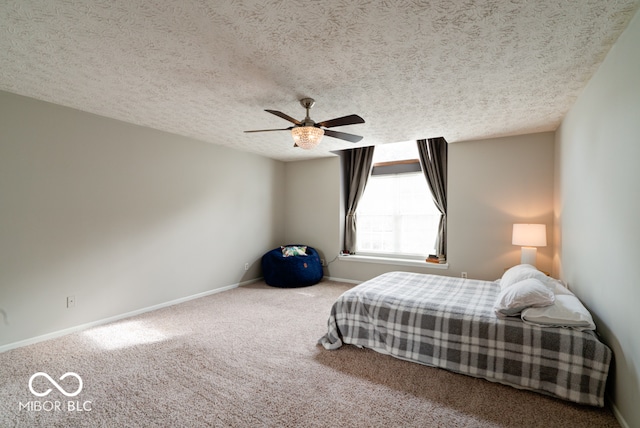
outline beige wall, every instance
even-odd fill
[[[640,310],[640,190],[640,112],[640,15],[636,14],[635,18],[621,36],[564,120],[557,134],[557,181],[556,214],[558,221],[558,253],[555,258],[557,269],[593,314],[603,340],[614,350],[615,360],[611,376],[613,380],[609,393],[617,411],[629,427],[640,427]]]
[[[470,277],[493,280],[501,276],[504,269],[520,262],[520,249],[511,245],[512,224],[516,222],[538,222],[547,224],[549,246],[538,250],[538,267],[551,271],[553,212],[554,133],[542,133],[529,135],[449,144],[449,236],[448,243],[450,268],[446,270],[341,261],[333,261],[325,272],[331,277],[362,281],[388,271],[401,270],[458,276],[465,270]],[[342,244],[340,229],[343,221],[340,212],[340,163],[337,158],[286,163],[287,189],[287,241],[313,242],[328,261],[332,260],[340,251]]]
[[[467,271],[470,277],[485,279],[495,279],[500,277],[506,269],[520,262],[521,249],[511,244],[513,223],[538,223],[547,225],[548,246],[537,249],[537,268],[551,273],[553,215],[554,133],[540,133],[527,135],[449,144],[449,241],[449,260],[453,272]]]
[[[280,243],[284,235],[284,164],[276,161],[6,93],[0,93],[0,312],[0,346],[245,281],[260,276],[259,260],[264,250]],[[66,296],[76,296],[76,308],[66,309]],[[246,261],[252,265],[248,273],[243,269]]]
[[[285,181],[286,207],[285,221],[286,227],[284,244],[304,244],[309,245],[317,249],[321,256],[329,261],[334,258],[339,250],[335,250],[336,243],[340,238],[340,199],[336,192],[339,187],[341,177],[338,169],[339,161],[338,157],[333,157],[301,162],[289,162],[285,164]]]

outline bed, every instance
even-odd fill
[[[518,317],[497,318],[494,305],[501,291],[500,282],[496,282],[403,272],[390,272],[363,283],[347,291],[333,304],[328,322],[328,332],[318,341],[325,349],[334,350],[346,344],[368,348],[394,357],[549,395],[578,403],[602,407],[604,403],[604,392],[612,354],[610,349],[600,341],[593,330],[581,331],[571,328],[542,327],[525,323]]]

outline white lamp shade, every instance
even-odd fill
[[[544,247],[547,245],[546,232],[546,224],[513,224],[512,245],[535,247]]]

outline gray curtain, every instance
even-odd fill
[[[367,182],[370,175],[374,150],[374,146],[351,149],[344,152],[345,160],[346,196],[346,211],[345,226],[344,249],[351,254],[355,253],[356,247],[356,212],[359,200],[363,194]]]
[[[436,242],[436,251],[437,255],[446,257],[447,251],[447,180],[447,167],[448,145],[446,141],[443,137],[418,140],[417,142],[420,158],[420,163],[433,197],[434,202],[441,214]]]

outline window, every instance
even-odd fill
[[[435,254],[435,243],[441,214],[434,203],[424,175],[420,167],[418,149],[415,141],[381,145],[376,146],[373,161],[373,171],[357,208],[357,254],[364,254],[423,258],[428,254]]]

